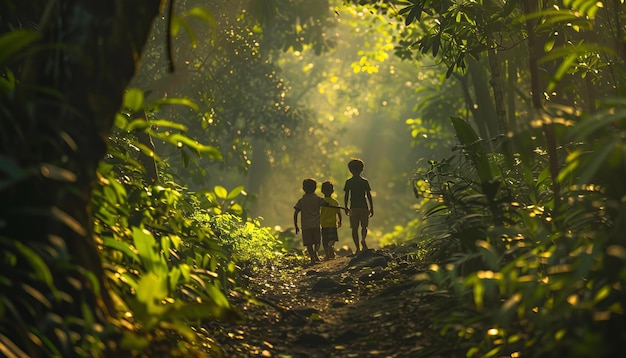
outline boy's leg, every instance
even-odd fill
[[[355,246],[356,250],[356,254],[360,253],[361,250],[360,249],[359,239],[358,232],[358,227],[353,227],[352,230],[352,236]]]
[[[318,228],[317,229],[313,229],[314,233],[313,238],[314,236],[313,244],[314,256],[316,261],[321,261],[318,255],[319,250],[321,241],[321,230],[322,229]]]
[[[361,234],[362,239],[361,243],[363,247],[364,250],[367,250],[368,248],[366,244],[366,239],[368,231],[367,227],[362,227]]]
[[[365,208],[359,212],[360,216],[361,236],[361,244],[363,248],[363,250],[367,250],[368,248],[366,244],[366,239],[368,232],[369,216],[369,212],[367,208]]]
[[[310,258],[312,263],[319,261],[319,258],[317,254],[317,249],[319,249],[319,245],[320,235],[319,230],[313,229],[303,229],[302,233],[303,237],[303,243],[307,249]]]
[[[311,263],[315,263],[317,261],[315,252],[313,246],[314,245],[307,245],[307,251],[309,255],[311,262]]]
[[[359,224],[358,210],[351,211],[350,218],[351,233],[356,249],[355,254],[359,254],[361,250],[359,242],[359,238],[358,234]]]

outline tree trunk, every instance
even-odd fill
[[[8,143],[2,144],[3,155],[11,158],[23,168],[35,168],[37,173],[0,193],[4,207],[13,208],[5,224],[0,226],[0,236],[10,238],[39,252],[52,272],[55,286],[38,285],[40,292],[52,302],[33,307],[30,317],[20,317],[40,331],[65,356],[75,356],[84,331],[93,329],[90,317],[95,316],[96,322],[105,323],[114,313],[105,285],[104,273],[93,233],[93,219],[90,205],[99,162],[106,154],[107,140],[116,112],[120,109],[124,89],[134,75],[139,55],[160,5],[158,0],[140,2],[59,0],[48,2],[45,14],[38,28],[44,50],[34,51],[16,74],[20,79],[12,102],[10,118],[14,118],[12,149]],[[76,317],[85,321],[84,326],[71,328],[75,333],[68,335],[47,322],[50,314],[62,317]],[[39,351],[49,349],[30,338],[30,342],[15,332],[15,337],[9,337],[29,355],[48,355]],[[58,297],[57,289],[65,294]]]
[[[498,58],[496,49],[491,46],[488,50],[488,58],[491,75],[490,83],[492,87],[494,98],[496,117],[497,128],[498,132],[495,134],[505,134],[508,132],[508,128],[506,116],[506,108],[504,102],[504,97],[500,64]]]
[[[516,125],[516,91],[515,91],[517,79],[517,67],[514,61],[509,58],[507,62],[507,106],[508,128],[511,129],[515,129]]]
[[[522,9],[527,17],[526,24],[529,52],[529,68],[531,79],[531,98],[535,114],[538,116],[543,110],[543,102],[542,97],[544,87],[540,80],[539,67],[538,62],[543,51],[543,42],[540,41],[534,29],[535,25],[530,15],[536,14],[538,10],[537,0],[523,0],[522,5]],[[549,167],[551,176],[553,193],[553,218],[557,218],[559,213],[560,201],[560,185],[557,178],[559,171],[556,135],[553,123],[546,123],[544,120],[542,127],[546,143],[546,147],[549,159]]]
[[[471,75],[472,84],[474,88],[475,100],[472,104],[475,109],[472,113],[474,114],[474,119],[479,130],[480,135],[484,140],[488,140],[498,134],[497,124],[496,119],[497,117],[492,98],[490,95],[488,78],[483,64],[468,57],[468,68]]]

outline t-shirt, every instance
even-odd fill
[[[366,197],[366,193],[371,191],[369,183],[367,179],[360,176],[354,176],[346,180],[344,188],[346,195],[350,192],[350,208],[368,208]]]
[[[320,228],[320,207],[324,204],[324,199],[320,197],[313,193],[309,194],[304,194],[302,198],[301,197],[293,208],[301,210],[301,221],[302,229],[315,228]]]
[[[322,228],[329,228],[337,227],[337,221],[336,216],[339,209],[331,207],[321,206],[321,212],[320,223]],[[330,205],[335,206],[339,206],[338,201],[331,197],[324,197],[323,199]]]

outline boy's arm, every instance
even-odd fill
[[[342,225],[342,218],[341,211],[339,210],[337,211],[338,223],[338,227],[341,227]]]
[[[346,208],[348,208],[348,204],[350,195],[350,191],[348,190],[349,191],[345,191],[344,200],[344,205],[346,209],[346,214],[349,215],[349,209]]]
[[[321,199],[320,204],[321,202],[321,206],[333,208],[339,209],[343,209],[347,212],[348,209],[346,207],[336,206],[329,203],[323,199]]]
[[[297,208],[294,208],[294,214],[293,218],[295,229],[296,234],[300,233],[299,232],[298,221],[298,213],[301,211]]]
[[[370,191],[367,191],[366,194],[367,200],[368,198],[369,208],[369,215],[371,218],[374,214],[373,201],[372,196]]]

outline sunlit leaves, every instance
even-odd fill
[[[215,195],[216,193],[217,198],[222,199],[226,199],[228,192],[223,186],[215,186],[214,189]]]
[[[603,7],[602,2],[595,0],[564,0],[563,3],[564,6],[569,7],[582,13],[590,18],[594,18],[595,15],[600,7]]]
[[[148,272],[153,272],[157,275],[164,275],[167,271],[167,266],[164,260],[158,251],[157,252],[156,242],[152,234],[145,229],[134,227],[132,230],[133,242],[142,263]]]

